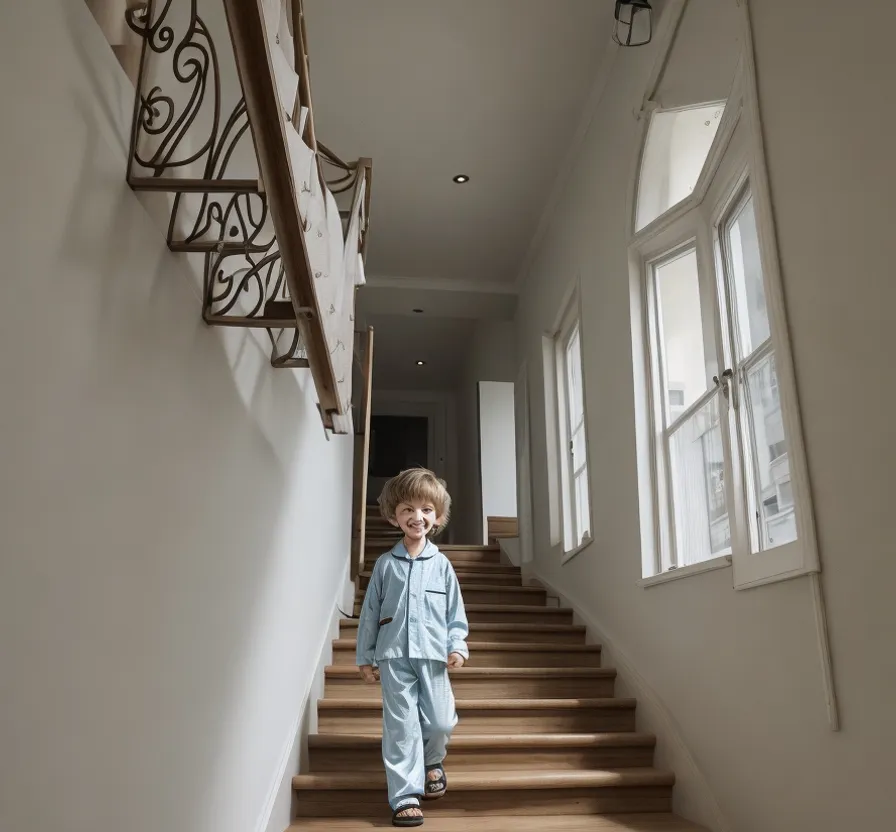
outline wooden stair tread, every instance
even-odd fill
[[[603,732],[599,733],[551,734],[481,734],[459,735],[452,738],[450,748],[455,751],[474,749],[510,749],[533,750],[549,748],[574,748],[629,747],[633,746],[654,747],[657,739],[652,734],[632,732]],[[316,734],[308,736],[309,748],[343,748],[380,750],[382,743],[382,735],[368,734]]]
[[[493,651],[535,653],[581,653],[586,654],[601,653],[601,645],[564,644],[560,643],[494,642],[484,642],[475,642],[475,649],[471,651],[475,660],[475,652]],[[356,639],[337,639],[333,641],[333,650],[355,650],[357,644]]]
[[[443,544],[435,543],[442,553],[474,551],[472,552],[485,552],[500,553],[500,546],[489,544]],[[375,535],[367,534],[365,537],[365,546],[379,546],[381,543],[389,545],[387,551],[395,546],[400,541],[400,535],[393,536],[385,535]]]
[[[510,578],[521,578],[521,572],[518,567],[506,566],[499,564],[478,564],[474,563],[469,565],[476,568],[467,568],[466,564],[460,564],[455,567],[455,572],[459,580],[490,576],[488,577],[502,576]],[[360,578],[369,580],[372,576],[372,570],[365,570],[358,574]]]
[[[501,632],[525,632],[554,633],[564,635],[573,633],[585,635],[586,631],[583,625],[563,624],[519,624],[487,623],[485,624],[472,624],[471,628]],[[340,626],[347,629],[356,629],[359,625],[359,619],[340,619]]]
[[[463,791],[552,789],[579,788],[636,788],[674,785],[675,778],[672,772],[651,768],[628,768],[624,769],[549,771],[483,771],[471,772],[457,771],[449,773],[450,787],[453,792]],[[292,779],[294,788],[302,790],[382,790],[385,785],[385,772],[375,777],[369,772],[329,772],[325,773],[297,775]]]
[[[669,813],[640,813],[617,815],[565,815],[537,816],[517,815],[504,817],[465,815],[461,817],[442,817],[431,815],[426,817],[424,828],[428,832],[544,832],[548,829],[552,832],[707,832],[704,828]],[[332,830],[339,832],[363,832],[383,828],[392,828],[388,814],[383,811],[382,816],[375,819],[325,818],[297,820],[285,832],[322,832]]]
[[[506,667],[502,668],[466,666],[459,669],[449,670],[450,675],[471,678],[475,677],[508,679],[523,678],[542,678],[546,679],[569,678],[616,678],[617,672],[614,668],[577,667]],[[325,670],[325,676],[331,678],[360,678],[357,667],[349,665],[330,665]]]
[[[621,710],[635,709],[637,701],[633,698],[615,697],[599,698],[533,699],[457,699],[456,703],[458,710],[499,711],[542,710],[584,710],[588,709]],[[362,710],[382,710],[382,701],[373,699],[322,699],[317,701],[319,710],[341,711]]]
[[[490,604],[465,604],[465,608],[468,613],[475,612],[531,613],[549,615],[567,615],[571,612],[569,608],[551,607],[535,605],[512,605]],[[494,589],[494,587],[488,587],[489,590]]]

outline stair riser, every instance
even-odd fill
[[[474,734],[498,734],[503,735],[523,733],[530,734],[586,732],[590,733],[635,731],[635,709],[577,709],[572,711],[540,709],[536,710],[506,711],[499,714],[492,711],[461,711],[459,724],[456,729],[457,735]],[[358,709],[350,711],[322,711],[319,715],[319,731],[323,733],[344,734],[382,734],[382,709]]]
[[[496,679],[454,677],[451,683],[456,697],[460,699],[549,698],[608,698],[614,696],[614,680],[610,678],[578,678],[530,679],[520,678],[504,680]],[[325,695],[327,699],[367,699],[378,702],[381,697],[380,685],[368,685],[359,680],[335,679],[326,680]]]
[[[566,652],[561,645],[554,650],[537,652],[502,650],[493,650],[477,649],[471,645],[471,659],[477,667],[502,668],[519,667],[600,667],[600,652]],[[355,649],[337,649],[333,650],[333,663],[338,666],[354,665],[356,660]]]
[[[563,610],[559,612],[548,608],[536,611],[515,611],[509,608],[485,611],[479,611],[471,610],[468,604],[467,609],[468,621],[471,627],[477,624],[513,624],[536,625],[547,623],[552,624],[573,624],[573,615],[571,610]],[[360,614],[360,604],[356,604],[354,615]]]
[[[521,571],[519,567],[515,567],[501,562],[489,562],[471,561],[467,560],[462,562],[455,570],[464,573],[474,574],[478,575],[482,574],[511,576],[516,577],[521,576]],[[364,568],[361,572],[371,572],[377,558],[368,558]]]
[[[518,587],[522,585],[522,580],[520,575],[497,573],[497,574],[486,571],[476,573],[472,573],[458,572],[458,580],[462,589],[470,585],[478,585],[501,586]],[[362,575],[359,580],[361,589],[366,590],[370,580],[368,576]]]
[[[511,589],[495,587],[487,589],[476,589],[464,588],[463,595],[465,604],[471,604],[542,606],[546,603],[546,592],[539,590],[515,591]],[[355,615],[360,614],[360,607],[363,602],[364,594],[356,595]]]
[[[549,624],[573,624],[573,614],[571,610],[558,610],[546,608],[542,611],[523,612],[510,610],[501,610],[479,611],[469,609],[469,601],[467,607],[467,617],[471,626],[478,624],[526,624],[530,625]]]
[[[449,786],[449,796],[443,800],[427,802],[424,808],[427,816],[449,817],[453,816],[591,814],[620,814],[638,812],[671,812],[671,787],[535,789],[482,790],[451,794]],[[298,817],[344,817],[361,818],[373,817],[383,813],[386,800],[386,792],[372,789],[355,791],[319,789],[314,791],[300,791],[296,806]]]
[[[500,552],[491,550],[454,550],[442,553],[458,568],[462,568],[461,564],[470,563],[501,565]],[[392,546],[377,546],[376,548],[368,549],[365,553],[365,566],[370,569],[378,557],[390,550]]]
[[[653,763],[653,747],[633,747],[627,748],[590,749],[564,749],[529,751],[498,749],[450,750],[446,763],[450,772],[503,771],[549,771],[590,770],[608,768],[650,767]],[[310,751],[310,772],[317,773],[363,771],[378,775],[383,772],[383,761],[380,749],[312,749]]]
[[[585,633],[579,630],[563,631],[528,629],[494,630],[483,624],[471,624],[468,642],[472,643],[487,642],[522,643],[541,643],[563,645],[580,645],[585,643]],[[358,628],[357,624],[340,626],[340,639],[356,639]]]

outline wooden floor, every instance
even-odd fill
[[[458,572],[471,624],[469,665],[452,674],[460,721],[446,761],[450,792],[444,799],[423,804],[429,832],[544,832],[700,832],[700,828],[671,814],[674,773],[653,768],[654,736],[636,731],[636,701],[614,696],[615,670],[602,667],[600,645],[587,644],[585,628],[574,624],[571,611],[548,606],[544,589],[523,586],[519,569],[502,563],[497,547],[442,546]],[[391,826],[380,749],[382,707],[379,688],[362,683],[353,664],[358,621],[347,619],[341,623],[332,666],[326,669],[324,698],[318,702],[318,734],[309,738],[309,768],[294,779],[297,816],[289,832],[320,829],[363,830]],[[370,518],[367,571],[359,577],[355,609],[358,614],[374,560],[395,541],[379,518]]]

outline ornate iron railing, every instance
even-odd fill
[[[349,247],[356,245],[361,258],[366,254],[372,165],[368,158],[346,163],[318,141],[314,127],[306,33],[301,0],[202,0],[164,0],[153,0],[126,13],[128,25],[142,37],[143,45],[136,91],[127,179],[134,190],[167,193],[171,201],[166,243],[172,251],[203,255],[202,317],[210,325],[265,328],[270,337],[274,367],[311,367],[325,425],[339,433],[346,430],[350,401],[354,290],[348,296],[337,283],[344,278],[317,264],[313,237],[349,235]],[[314,198],[329,216],[314,223]],[[351,200],[347,205],[336,205],[342,193]],[[334,204],[339,208],[340,223],[333,222]],[[215,44],[227,41],[228,49],[220,51]],[[311,159],[305,171],[297,161]]]

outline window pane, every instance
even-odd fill
[[[675,430],[669,439],[670,473],[678,566],[701,562],[730,550],[731,543],[729,518],[727,509],[723,451],[718,393],[712,399]]]
[[[719,126],[725,105],[721,103],[672,111],[654,113],[651,119],[641,165],[636,225],[636,231],[641,229],[691,194],[698,180]]]
[[[576,540],[575,545],[582,544],[584,537],[591,537],[590,522],[590,517],[588,493],[588,478],[587,469],[585,469],[574,479],[576,520]]]
[[[749,444],[748,477],[750,485],[751,514],[756,520],[751,534],[753,551],[765,550],[797,540],[797,532],[786,438],[778,391],[774,353],[770,353],[747,372],[745,409],[747,417],[743,426]]]
[[[570,430],[574,429],[582,420],[584,415],[581,356],[579,327],[576,327],[569,340],[566,349],[566,362],[569,391],[569,412]]]
[[[692,249],[655,267],[655,286],[660,316],[660,342],[666,388],[666,425],[670,424],[706,392],[707,386],[702,320],[696,252]]]
[[[734,311],[739,358],[747,357],[770,337],[770,329],[764,289],[757,229],[752,196],[749,196],[728,224],[725,231],[730,259],[730,292]]]

